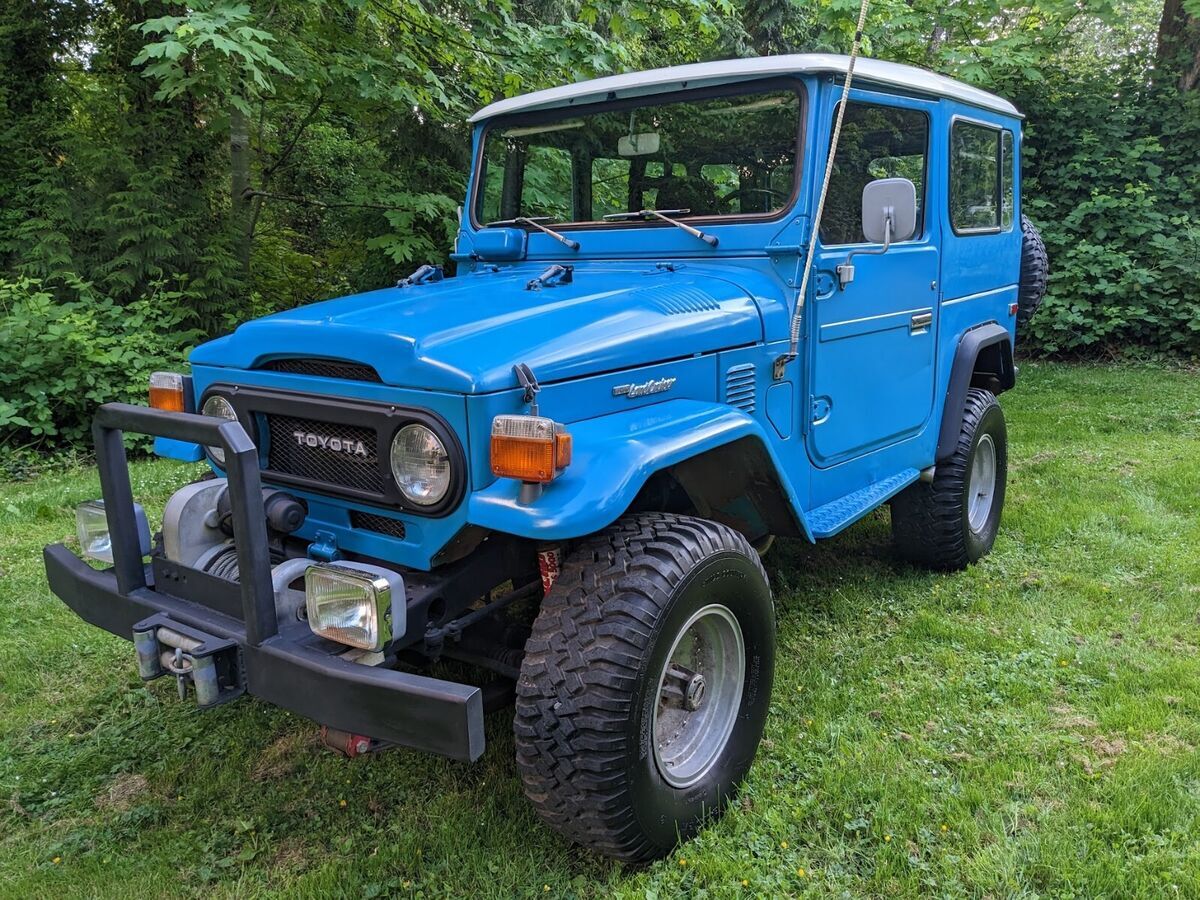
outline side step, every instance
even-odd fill
[[[807,516],[809,525],[815,538],[829,538],[857,521],[904,488],[918,479],[921,472],[914,468],[908,468],[884,480],[875,483],[810,511]]]

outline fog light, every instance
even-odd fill
[[[311,630],[319,636],[353,647],[368,650],[381,650],[396,637],[402,636],[405,628],[403,579],[399,574],[379,567],[346,561],[329,564],[314,564],[305,571],[305,586],[307,617]]]
[[[92,500],[79,504],[76,508],[77,535],[84,557],[112,564],[113,560],[111,539],[104,500]],[[148,520],[142,507],[134,502],[133,510],[138,533],[140,556],[147,556],[150,552],[150,534]]]

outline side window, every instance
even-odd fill
[[[956,232],[991,232],[1012,228],[1014,209],[1013,161],[1013,135],[1011,131],[963,121],[954,122],[951,133],[950,184],[950,206],[951,224]]]
[[[917,196],[917,237],[923,233],[923,221],[929,124],[927,115],[917,110],[851,102],[846,111],[820,229],[821,241],[827,245],[865,243],[861,219],[861,201],[863,188],[870,182],[879,178],[904,177],[914,182]]]
[[[1012,227],[1014,216],[1014,183],[1013,132],[1005,129],[1001,134],[1001,226],[1005,231]]]

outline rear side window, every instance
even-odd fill
[[[820,229],[822,244],[829,245],[866,243],[861,218],[862,188],[875,179],[902,177],[911,180],[915,186],[917,201],[917,237],[923,233],[926,159],[928,143],[928,117],[922,112],[909,109],[851,102],[846,110]]]
[[[958,121],[951,127],[950,204],[951,223],[956,233],[988,233],[1012,228],[1014,208],[1013,163],[1013,135],[1011,131],[970,122]]]

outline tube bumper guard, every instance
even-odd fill
[[[345,660],[307,630],[290,627],[281,635],[276,612],[265,521],[261,511],[258,451],[239,422],[124,404],[108,404],[100,408],[93,423],[93,435],[114,560],[112,568],[96,570],[62,544],[49,545],[43,552],[50,590],[84,620],[130,641],[149,627],[166,627],[177,622],[182,632],[232,658],[241,689],[257,697],[338,729],[469,762],[478,758],[484,751],[483,696],[480,688]],[[233,524],[240,573],[241,621],[222,612],[150,587],[151,569],[142,559],[123,438],[124,430],[223,448],[232,502]]]

